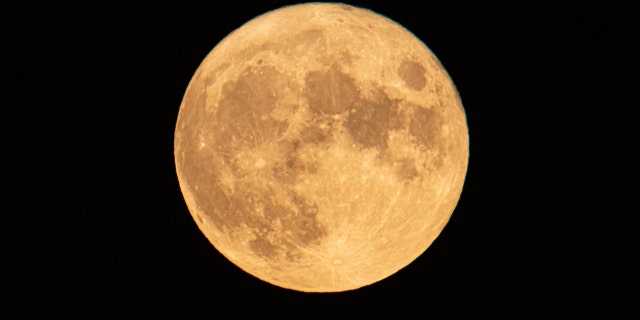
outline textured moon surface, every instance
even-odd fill
[[[336,292],[356,289],[384,279],[411,263],[429,247],[446,225],[461,195],[468,162],[468,132],[464,110],[453,82],[434,54],[409,31],[387,18],[368,10],[340,4],[305,4],[285,7],[262,15],[248,22],[222,40],[201,63],[188,86],[181,105],[176,126],[174,147],[177,176],[187,205],[198,226],[217,250],[240,268],[260,279],[280,287],[307,292]]]

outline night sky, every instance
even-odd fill
[[[470,160],[463,193],[451,220],[432,246],[420,258],[389,278],[359,290],[332,294],[307,294],[276,287],[251,276],[225,259],[208,241],[191,218],[178,185],[173,158],[173,132],[183,94],[198,65],[220,40],[256,15],[287,5],[288,1],[232,1],[228,7],[155,4],[145,9],[111,5],[28,7],[9,12],[8,47],[13,88],[4,94],[17,99],[4,122],[10,132],[6,152],[9,161],[7,187],[20,186],[6,201],[19,204],[9,212],[21,222],[4,226],[19,235],[6,243],[14,254],[6,261],[17,270],[7,277],[16,282],[15,297],[24,316],[39,314],[63,318],[89,318],[107,314],[183,318],[261,315],[287,318],[413,318],[466,316],[583,315],[610,317],[630,305],[621,290],[630,285],[629,263],[635,252],[631,247],[631,233],[621,231],[634,211],[623,204],[633,191],[623,186],[631,180],[625,168],[634,163],[629,151],[638,145],[623,142],[632,135],[634,103],[623,96],[632,89],[626,77],[634,37],[630,36],[629,8],[589,6],[513,6],[509,1],[488,6],[456,4],[419,6],[401,1],[350,2],[387,16],[409,29],[436,54],[456,84],[466,112],[470,136]]]

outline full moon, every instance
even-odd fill
[[[207,56],[195,72],[184,94],[175,129],[174,151],[177,176],[185,201],[196,224],[217,250],[242,270],[273,285],[302,292],[335,292],[352,290],[381,281],[405,267],[426,251],[447,224],[460,197],[467,169],[469,150],[466,117],[458,92],[448,74],[434,54],[410,32],[392,20],[366,9],[340,4],[313,3],[289,6],[258,16],[227,36]]]

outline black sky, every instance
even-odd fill
[[[562,6],[514,5],[509,2],[468,6],[461,4],[421,5],[405,2],[350,2],[381,13],[408,28],[436,54],[455,82],[465,107],[470,133],[470,165],[462,197],[446,229],[425,254],[396,274],[374,285],[350,292],[334,294],[305,294],[276,287],[250,276],[229,262],[211,246],[192,220],[179,189],[173,159],[173,131],[182,96],[193,73],[209,51],[230,32],[257,15],[290,3],[286,1],[235,1],[226,6],[155,5],[144,9],[113,5],[24,7],[11,12],[9,33],[13,85],[7,94],[18,101],[8,114],[8,185],[20,185],[8,201],[19,204],[10,214],[19,217],[16,239],[8,244],[17,255],[7,261],[16,267],[16,296],[24,314],[39,313],[65,318],[110,313],[184,318],[194,316],[227,318],[223,314],[253,314],[297,318],[412,318],[492,315],[509,316],[566,314],[610,316],[629,304],[621,292],[630,282],[628,262],[632,259],[631,233],[620,231],[633,211],[622,203],[633,193],[623,186],[631,180],[625,168],[633,164],[625,137],[633,136],[632,102],[624,98],[632,84],[626,79],[633,41],[627,8],[579,4]]]

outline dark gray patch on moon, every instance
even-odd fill
[[[302,45],[309,43],[307,42],[316,42],[321,40],[324,36],[324,31],[321,29],[308,29],[310,30],[306,30],[299,34],[295,36],[293,42],[297,45],[303,44]]]
[[[305,127],[301,132],[299,138],[302,143],[317,144],[328,142],[330,134],[324,130],[319,127],[319,125],[313,125]]]
[[[280,251],[286,252],[291,251],[293,247],[298,246],[305,247],[317,242],[327,234],[326,228],[317,221],[318,207],[316,204],[310,204],[303,198],[289,192],[293,207],[283,205],[276,199],[275,194],[264,193],[259,196],[257,201],[258,205],[262,210],[264,217],[253,215],[249,212],[243,212],[243,216],[249,217],[245,220],[245,224],[250,227],[256,228],[257,232],[254,232],[257,238],[251,242],[251,248],[257,255],[269,257]],[[279,244],[275,244],[266,238],[270,233],[274,232],[273,227],[276,222],[277,219],[282,226],[282,232],[278,232],[273,238],[280,239]],[[290,235],[283,239],[283,233]],[[292,256],[290,253],[286,256]]]
[[[426,83],[425,73],[426,71],[422,65],[414,61],[404,60],[399,67],[398,74],[406,86],[414,90],[419,91],[425,87]]]
[[[374,97],[367,99],[356,97],[351,106],[352,111],[349,115],[345,123],[346,128],[356,143],[366,148],[377,148],[382,152],[386,151],[388,135],[389,131],[403,127],[402,123],[398,110],[397,102],[391,100],[381,89],[376,89]]]
[[[415,138],[417,143],[422,146],[427,150],[434,152],[436,156],[429,166],[431,170],[439,168],[444,165],[444,157],[447,153],[447,149],[451,147],[448,138],[443,135],[442,127],[446,122],[441,111],[435,107],[428,109],[418,105],[411,105],[408,110],[410,119],[409,122],[409,132]]]
[[[256,234],[257,238],[253,240],[249,241],[249,248],[258,256],[270,258],[276,255],[277,253],[278,246],[273,244],[265,238]]]
[[[211,220],[214,226],[221,232],[226,229],[232,232],[241,227],[251,228],[256,239],[249,241],[250,248],[257,256],[271,257],[280,252],[290,251],[296,246],[307,246],[320,241],[327,233],[326,228],[317,221],[318,205],[309,203],[304,199],[287,190],[286,191],[289,195],[292,205],[286,206],[281,203],[282,199],[278,199],[274,191],[259,191],[249,182],[238,182],[238,191],[233,193],[225,192],[221,186],[215,183],[216,180],[209,180],[210,182],[195,190],[194,194],[198,203]],[[282,226],[282,232],[289,234],[289,238],[282,238],[282,233],[274,230],[275,220],[279,220]],[[280,239],[275,244],[271,239]],[[287,255],[293,257],[292,253]]]
[[[410,180],[416,178],[418,175],[414,160],[410,159],[402,158],[404,159],[397,160],[394,164],[393,168],[396,175],[401,181]]]
[[[327,229],[318,222],[317,217],[319,209],[316,203],[309,203],[302,197],[293,194],[293,202],[297,209],[289,212],[292,217],[283,221],[283,229],[291,231],[291,236],[295,243],[304,247],[317,242],[327,234]]]
[[[288,126],[287,122],[277,120],[271,116],[271,112],[275,109],[276,103],[283,91],[283,87],[288,85],[287,79],[273,67],[269,66],[249,67],[239,76],[238,81],[229,81],[223,85],[221,97],[216,114],[216,120],[208,123],[216,123],[215,127],[206,129],[214,132],[216,147],[229,151],[237,150],[241,147],[253,148],[269,141],[275,141],[282,136]],[[226,162],[231,164],[231,152],[223,152]]]
[[[353,79],[349,76],[343,73],[334,66],[326,71],[311,71],[306,75],[304,93],[307,97],[310,109],[317,113],[332,115],[338,114],[348,110],[351,105],[358,94],[357,88]]]
[[[286,170],[290,171],[291,175],[294,180],[298,177],[300,173],[311,174],[316,174],[320,165],[317,161],[313,160],[304,159],[298,156],[297,152],[287,159],[285,163],[286,165]]]
[[[416,137],[418,143],[428,148],[437,148],[442,145],[441,136],[441,129],[444,123],[444,120],[440,112],[433,109],[429,109],[416,105],[410,106],[410,124],[409,128],[410,134]]]
[[[309,143],[302,140],[297,140],[295,141],[283,141],[279,143],[283,156],[280,158],[285,160],[276,164],[271,168],[271,172],[274,179],[283,186],[287,186],[295,183],[300,175],[303,174],[309,175],[316,174],[320,165],[319,160],[302,156],[302,147]]]

